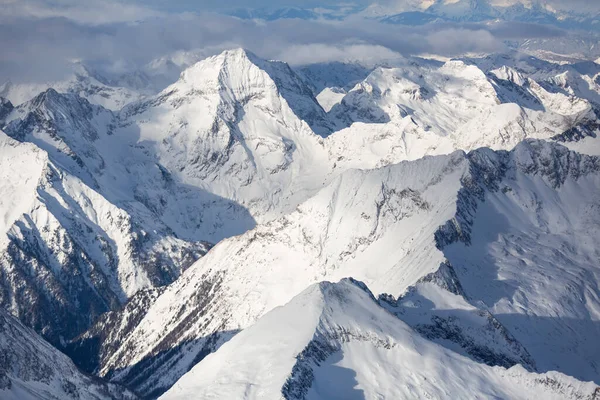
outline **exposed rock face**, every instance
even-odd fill
[[[120,386],[108,383],[104,383],[98,379],[85,375],[78,370],[70,359],[46,342],[32,330],[26,327],[13,317],[7,314],[4,310],[0,310],[0,397],[7,400],[45,400],[49,399],[98,400],[136,400],[137,396]]]
[[[2,97],[0,97],[0,124],[2,124],[7,116],[11,113],[14,108],[13,104],[8,100]]]

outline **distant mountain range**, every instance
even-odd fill
[[[230,15],[245,19],[261,19],[269,21],[280,19],[329,19],[340,20],[353,16],[358,16],[376,19],[386,23],[406,25],[422,25],[434,22],[475,22],[506,21],[545,24],[567,29],[599,31],[600,27],[600,7],[591,0],[588,5],[576,4],[569,6],[569,2],[561,2],[525,0],[412,0],[384,0],[365,7],[350,6],[344,5],[336,7],[310,8],[288,7],[284,8],[240,9],[229,11]]]

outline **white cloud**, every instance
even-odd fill
[[[295,65],[322,62],[351,60],[377,62],[412,54],[431,53],[447,56],[453,56],[465,53],[497,51],[503,49],[505,39],[515,40],[520,37],[549,37],[563,34],[562,31],[525,24],[439,24],[417,27],[411,27],[382,24],[376,21],[355,18],[344,21],[323,21],[281,20],[269,22],[249,21],[212,13],[161,14],[146,8],[114,0],[86,0],[76,3],[72,0],[0,0],[0,84],[7,79],[15,81],[44,81],[58,79],[67,75],[70,60],[78,59],[101,69],[117,72],[141,66],[157,58],[180,51],[193,51],[203,55],[210,55],[232,47],[245,47],[262,57],[283,60]]]
[[[401,54],[380,45],[356,44],[332,44],[315,43],[311,44],[292,45],[279,51],[279,55],[276,58],[287,62],[292,65],[303,65],[315,63],[324,63],[337,61],[360,62],[368,64],[376,64],[387,61],[402,58]]]
[[[505,47],[501,41],[493,35],[490,31],[481,29],[450,28],[431,33],[426,39],[430,47],[429,53],[442,55],[455,53],[460,54],[472,52],[483,53],[488,53],[500,51]],[[452,47],[449,53],[448,46],[450,43]]]
[[[158,16],[161,14],[150,8],[135,4],[129,4],[125,2],[116,0],[34,0],[0,0],[0,18],[5,19],[28,18],[66,18],[80,23],[96,25],[112,23],[139,21]]]

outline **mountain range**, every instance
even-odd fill
[[[257,19],[269,21],[282,19],[331,20],[343,20],[349,18],[363,17],[375,19],[388,23],[406,25],[422,25],[434,22],[478,22],[505,21],[543,24],[568,29],[597,31],[600,14],[600,7],[592,1],[588,2],[577,1],[573,2],[565,2],[549,0],[379,0],[367,6],[347,4],[335,6],[313,8],[291,7],[279,8],[275,7],[231,10],[228,14],[243,19]]]
[[[182,61],[171,70],[184,69],[175,82],[164,86],[168,73],[155,80],[108,79],[82,66],[75,78],[31,96],[5,86],[14,97],[0,101],[0,214],[0,302],[2,306],[0,338],[11,359],[0,359],[0,395],[9,398],[62,398],[76,392],[80,398],[268,398],[303,399],[358,398],[530,398],[543,392],[545,398],[599,399],[600,272],[597,239],[600,228],[600,65],[592,62],[555,63],[517,52],[446,60],[407,57],[379,65],[328,63],[293,68],[281,61],[266,61],[244,49],[233,49],[188,65]]]

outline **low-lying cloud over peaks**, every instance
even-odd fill
[[[0,20],[29,19],[63,18],[84,24],[97,25],[111,23],[138,21],[158,16],[162,13],[150,7],[135,3],[116,0],[82,0],[78,1],[70,0],[0,0]]]
[[[374,63],[402,56],[427,53],[448,56],[455,56],[467,53],[489,53],[505,49],[505,40],[548,38],[566,35],[565,31],[556,28],[525,23],[438,23],[415,27],[385,24],[373,19],[352,18],[342,21],[308,20],[293,19],[269,21],[246,20],[210,12],[190,13],[159,11],[141,3],[127,3],[114,0],[100,0],[76,2],[69,0],[0,0],[0,84],[4,81],[44,81],[62,79],[71,73],[69,66],[76,60],[116,73],[138,68],[160,57],[180,51],[191,51],[201,56],[207,56],[232,47],[245,47],[262,57],[283,60],[295,65],[334,61],[364,61]]]

